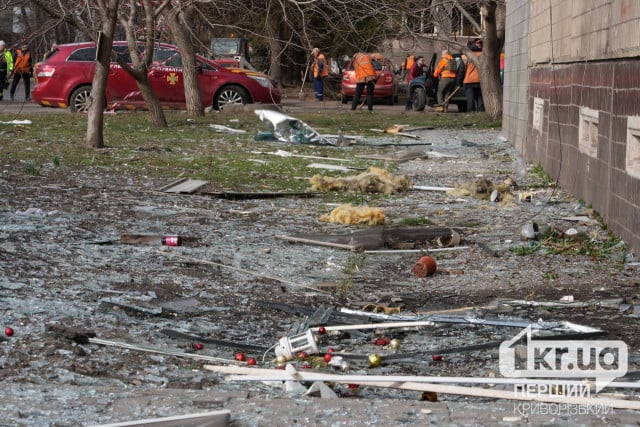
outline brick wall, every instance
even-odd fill
[[[533,2],[509,0],[507,4],[506,40],[505,44],[507,56],[520,58],[510,63],[507,58],[505,73],[505,85],[503,131],[519,152],[530,162],[540,163],[551,176],[576,197],[584,200],[600,213],[608,227],[640,253],[640,59],[640,2],[601,0]],[[523,74],[527,83],[526,108],[520,107]],[[521,55],[528,56],[526,67]],[[526,129],[522,132],[522,121],[526,122]],[[528,8],[526,19],[522,8]]]

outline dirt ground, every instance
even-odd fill
[[[589,242],[607,241],[607,232],[589,208],[560,189],[545,186],[496,131],[469,131],[423,130],[415,133],[430,146],[419,146],[429,157],[402,162],[399,174],[406,174],[415,186],[453,187],[483,178],[497,184],[511,177],[519,186],[511,191],[515,199],[499,203],[444,191],[410,190],[375,202],[384,211],[386,228],[400,227],[405,218],[427,218],[433,223],[419,227],[452,227],[461,234],[460,246],[432,252],[439,270],[431,277],[417,277],[411,269],[423,253],[408,248],[440,249],[435,241],[411,242],[376,253],[352,252],[334,247],[284,241],[280,236],[317,234],[346,235],[369,227],[324,223],[318,218],[332,209],[317,198],[284,197],[231,200],[200,194],[172,194],[156,190],[167,183],[115,175],[99,167],[78,171],[52,169],[35,178],[3,160],[0,177],[0,315],[2,326],[13,328],[13,335],[0,337],[0,425],[88,425],[231,408],[231,425],[267,425],[287,421],[304,425],[422,424],[411,416],[402,422],[380,415],[379,421],[340,418],[337,413],[321,421],[305,418],[304,398],[272,384],[228,382],[223,376],[203,369],[204,364],[232,364],[237,351],[255,358],[259,367],[275,368],[273,347],[281,337],[294,335],[321,317],[325,325],[372,322],[359,312],[369,305],[392,307],[389,313],[417,320],[435,314],[453,316],[455,321],[436,321],[432,326],[369,329],[327,334],[317,343],[323,354],[329,346],[342,353],[351,373],[385,375],[500,376],[496,345],[474,351],[453,349],[506,340],[521,331],[523,322],[570,322],[606,331],[606,339],[623,340],[629,347],[629,376],[638,371],[640,276],[636,257],[621,244],[592,256],[568,253],[585,241],[563,242],[556,255],[547,253],[548,246],[522,257],[536,243],[524,240],[520,231],[527,224],[577,230]],[[341,400],[334,408],[377,406],[381,408],[410,407],[419,415],[436,403],[420,401],[420,393],[381,388],[352,389],[334,385]],[[157,238],[129,245],[119,241],[124,233],[183,236],[182,246],[162,246]],[[450,424],[454,405],[482,402],[487,409],[493,401],[441,394],[438,400],[450,406],[439,422]],[[374,344],[377,338],[400,339],[400,350]],[[383,355],[382,367],[370,368],[365,358],[373,352]],[[377,154],[390,155],[408,148],[387,145],[378,147]],[[272,407],[277,400],[279,407],[295,406],[286,418]],[[469,406],[468,419],[487,423]],[[531,202],[517,201],[521,192],[531,193]],[[339,314],[343,308],[357,311],[360,317]],[[274,142],[274,149],[289,148]],[[432,151],[452,157],[436,157]],[[105,346],[88,339],[104,340]],[[398,139],[386,136],[380,142]]]

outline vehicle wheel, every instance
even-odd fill
[[[341,94],[341,103],[343,104],[347,104],[349,100],[347,96],[343,94]]]
[[[73,91],[70,97],[69,102],[69,107],[71,111],[76,112],[87,112],[91,104],[91,86],[87,85],[80,87]]]
[[[230,85],[223,88],[216,96],[213,101],[213,108],[217,110],[223,110],[226,105],[240,104],[243,105],[248,103],[250,98],[246,90],[240,86],[234,85]]]
[[[413,110],[416,111],[423,111],[426,105],[426,92],[424,88],[420,86],[415,88],[413,95]]]

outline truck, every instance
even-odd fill
[[[255,71],[255,70],[250,61],[250,54],[251,48],[248,39],[242,38],[228,37],[230,38],[213,38],[211,41],[211,51],[213,59],[222,66],[226,68],[243,68]]]

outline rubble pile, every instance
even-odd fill
[[[383,247],[285,241],[279,237],[298,233],[343,234],[347,242],[370,225],[319,221],[319,213],[328,211],[319,199],[287,197],[230,201],[203,193],[184,194],[156,191],[167,182],[152,182],[144,177],[121,176],[99,168],[33,177],[4,166],[0,181],[3,204],[0,208],[0,318],[11,331],[0,338],[0,368],[3,420],[13,425],[89,425],[227,409],[237,425],[334,423],[369,424],[372,412],[380,425],[467,422],[483,410],[500,403],[488,393],[509,390],[500,381],[499,346],[528,327],[547,337],[560,335],[622,340],[629,348],[629,382],[639,366],[640,281],[636,256],[607,232],[595,213],[560,189],[542,186],[496,132],[422,130],[417,135],[447,157],[419,157],[399,164],[397,172],[413,184],[446,188],[483,179],[504,184],[484,188],[481,198],[445,191],[404,190],[376,200],[374,208],[384,212],[384,227],[402,226],[412,219],[433,235],[417,244],[412,232]],[[455,384],[394,388],[378,376],[496,378],[484,386],[487,397],[460,394]],[[531,197],[504,204],[485,196],[498,188],[507,192],[512,180]],[[256,380],[227,378],[231,373],[205,366],[252,369]],[[428,254],[437,266],[415,275],[414,265]],[[305,394],[315,381],[312,374],[327,376],[312,392]],[[622,390],[631,403],[638,403],[638,391]],[[354,382],[342,383],[334,375],[351,375]],[[377,385],[363,381],[363,376],[376,376]],[[513,413],[500,412],[497,424]],[[403,149],[385,145],[386,152]]]

